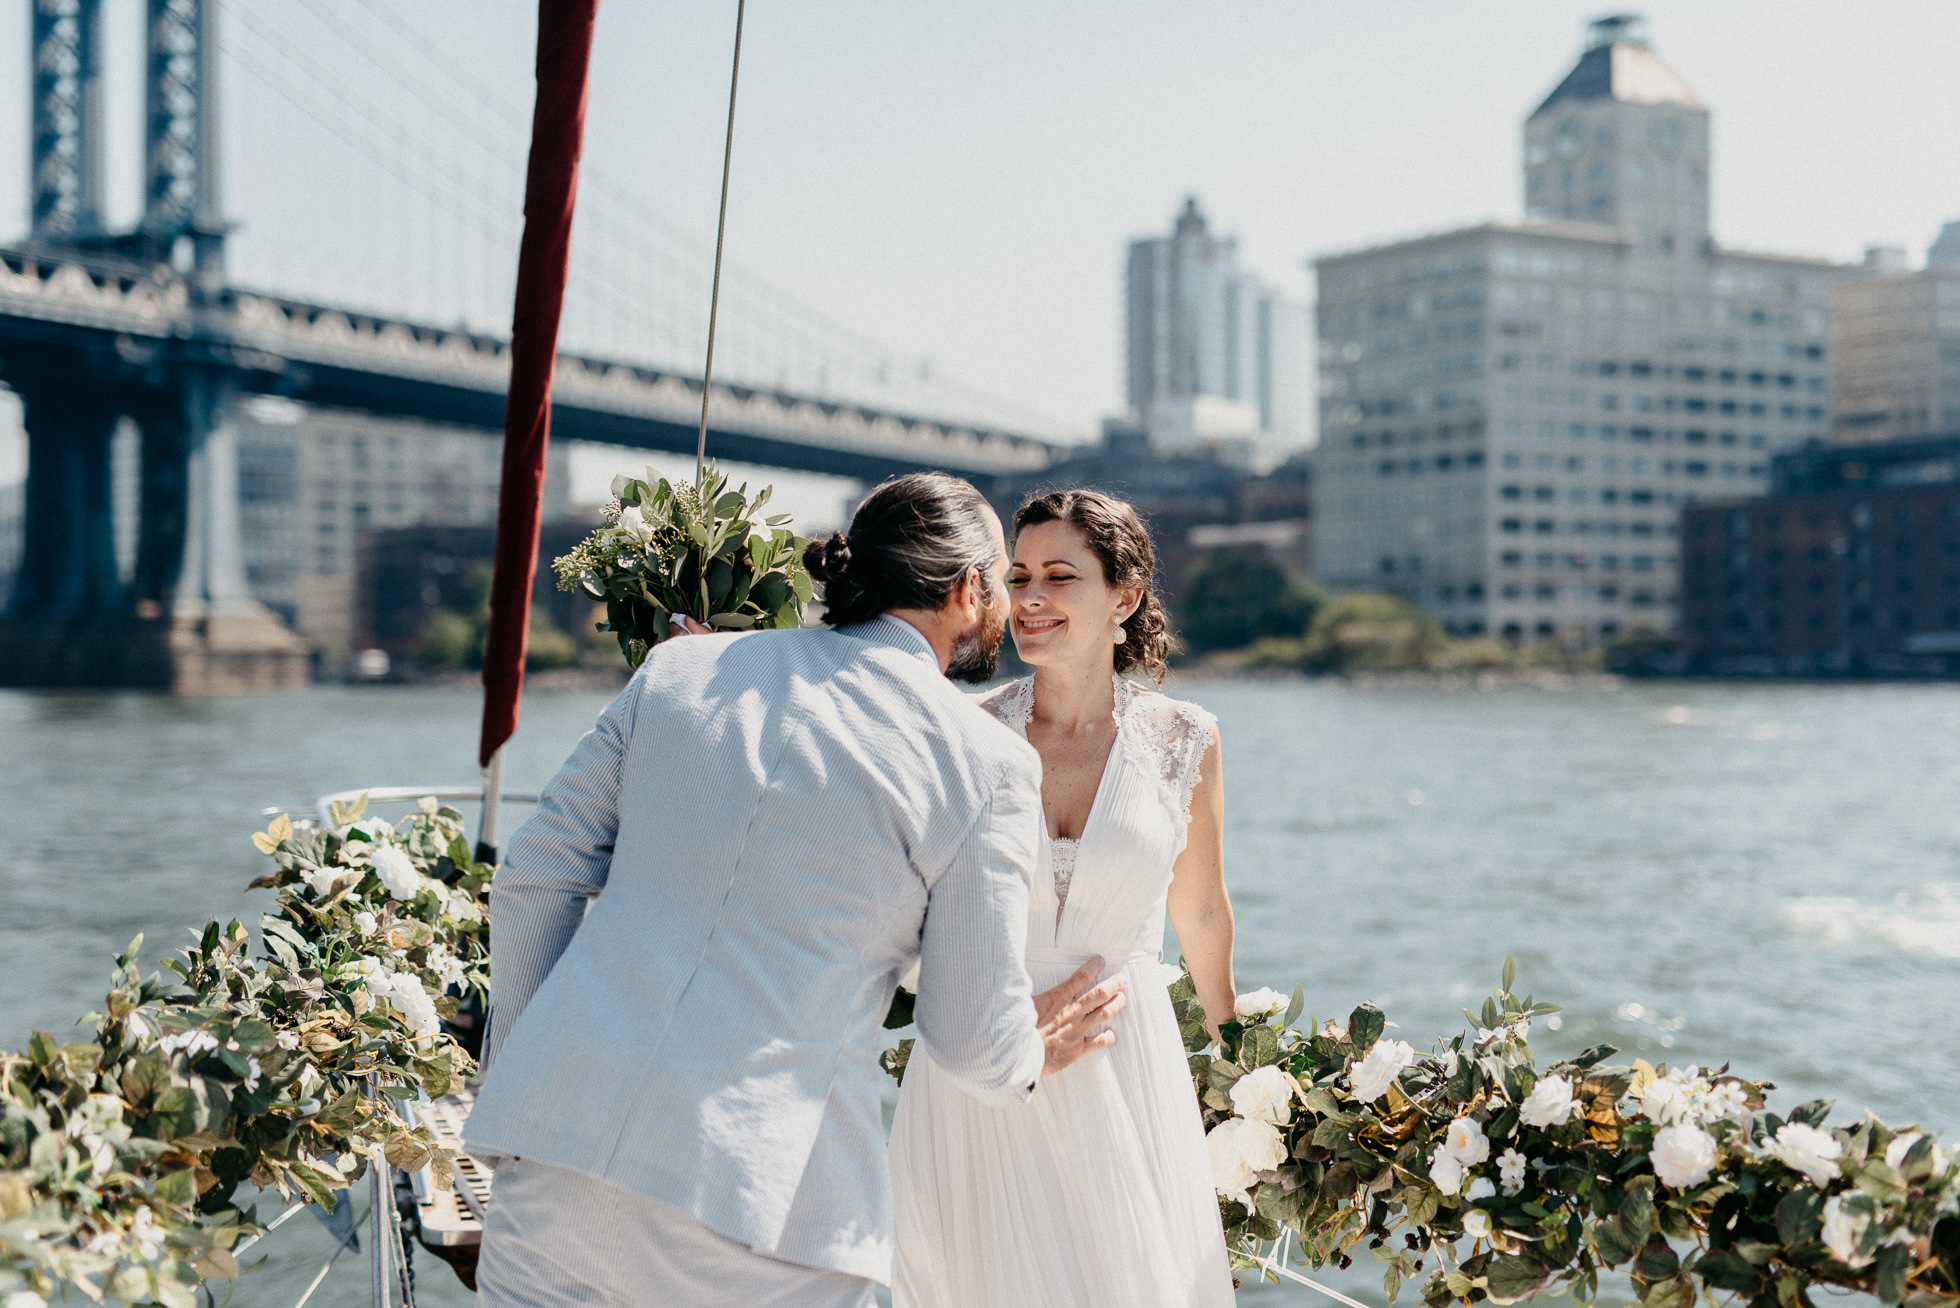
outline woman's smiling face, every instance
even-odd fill
[[[1078,529],[1064,521],[1049,521],[1026,526],[1017,535],[1010,579],[1012,633],[1021,659],[1032,665],[1066,665],[1093,659],[1113,662],[1119,624],[1134,612],[1142,596],[1137,588],[1114,588],[1105,581],[1102,565]]]

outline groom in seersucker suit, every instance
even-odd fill
[[[1043,825],[1038,756],[949,682],[989,678],[1005,628],[1007,556],[999,520],[972,485],[942,474],[914,474],[883,484],[859,507],[849,531],[812,545],[805,559],[825,591],[827,628],[662,642],[575,750],[513,840],[489,897],[494,980],[482,1061],[487,1078],[465,1133],[470,1151],[500,1160],[478,1277],[485,1306],[706,1305],[863,1308],[893,1267],[891,1208],[880,1107],[881,1024],[901,972],[920,963],[917,1029],[936,1063],[989,1103],[1023,1103],[1050,1073],[1114,1039],[1105,1026],[1125,1002],[1117,982],[1096,983],[1095,961],[1058,989],[1034,997],[1023,962],[1028,886]]]

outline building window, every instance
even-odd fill
[[[1555,522],[1550,519],[1539,519],[1534,522],[1534,529],[1537,534],[1544,535],[1552,534],[1555,529]]]
[[[1501,519],[1500,530],[1505,533],[1518,533],[1522,531],[1522,523],[1520,519],[1513,517]]]
[[[1538,583],[1535,588],[1535,597],[1540,600],[1556,600],[1556,586],[1550,583]]]
[[[1518,500],[1522,498],[1522,487],[1515,485],[1507,485],[1500,488],[1501,497],[1506,500]]]
[[[1709,469],[1709,464],[1702,461],[1689,461],[1684,464],[1685,474],[1692,477],[1704,477],[1708,475]],[[1735,465],[1728,465],[1732,472]]]
[[[1514,583],[1507,583],[1501,589],[1501,597],[1508,600],[1515,600],[1522,598],[1522,587]]]
[[[1506,551],[1500,555],[1500,565],[1506,567],[1517,567],[1522,566],[1522,554],[1517,551]]]
[[[1541,485],[1534,488],[1534,498],[1539,501],[1544,502],[1552,501],[1555,497],[1555,487]]]

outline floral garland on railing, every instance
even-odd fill
[[[251,884],[277,889],[276,910],[262,918],[257,949],[241,924],[211,922],[181,959],[164,960],[172,976],[140,976],[135,959],[141,936],[116,961],[116,973],[92,1040],[63,1045],[37,1032],[23,1054],[0,1054],[0,1307],[42,1308],[46,1296],[71,1289],[90,1299],[193,1308],[197,1285],[241,1274],[232,1248],[263,1229],[255,1213],[231,1202],[244,1182],[332,1208],[334,1194],[362,1176],[375,1154],[405,1171],[431,1165],[444,1184],[451,1161],[402,1105],[419,1091],[440,1096],[473,1065],[439,1023],[457,1012],[457,994],[487,994],[487,932],[482,896],[493,870],[472,860],[460,813],[424,798],[419,811],[395,824],[365,813],[365,802],[335,807],[330,828],[297,827],[283,815],[252,839],[278,866]]]
[[[1960,1168],[1929,1132],[1887,1126],[1871,1115],[1846,1126],[1826,1123],[1833,1100],[1809,1101],[1781,1117],[1765,1109],[1766,1084],[1699,1067],[1608,1066],[1615,1049],[1605,1044],[1539,1069],[1527,1038],[1532,1018],[1558,1010],[1513,996],[1514,964],[1507,959],[1500,988],[1470,1020],[1477,1029],[1423,1053],[1385,1034],[1383,1012],[1364,1003],[1346,1021],[1293,1026],[1305,1004],[1268,990],[1241,998],[1242,1019],[1222,1024],[1223,1049],[1213,1053],[1189,975],[1170,987],[1202,1108],[1223,1223],[1236,1266],[1252,1270],[1258,1243],[1294,1231],[1304,1265],[1348,1267],[1364,1243],[1384,1266],[1388,1299],[1435,1258],[1420,1294],[1430,1308],[1453,1302],[1515,1302],[1556,1286],[1589,1303],[1608,1268],[1629,1273],[1645,1308],[1694,1308],[1698,1279],[1710,1301],[1723,1290],[1759,1308],[1808,1308],[1812,1286],[1845,1287],[1913,1308],[1960,1305]]]

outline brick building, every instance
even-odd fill
[[[1710,673],[1773,675],[1960,675],[1960,435],[1882,445],[1820,448],[1780,455],[1773,461],[1771,494],[1759,499],[1704,502],[1685,509],[1682,522],[1682,642],[1689,669]]]

